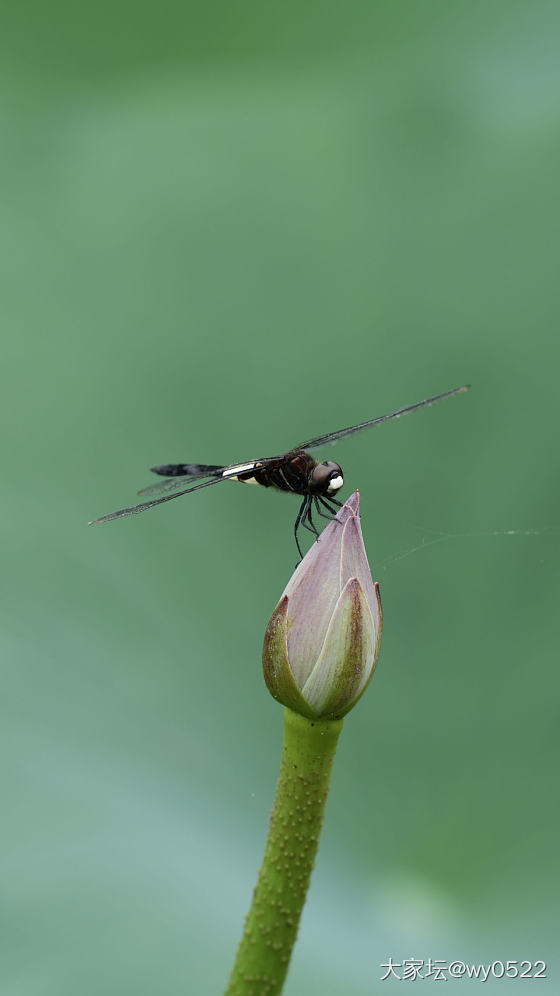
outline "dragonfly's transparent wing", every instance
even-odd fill
[[[469,390],[470,384],[459,387],[390,413],[347,428],[306,441],[293,448],[308,450],[328,443],[332,443],[369,427],[375,426],[404,415],[426,406],[429,406],[446,399],[454,395]]]
[[[103,523],[112,520],[131,515],[140,513],[150,508],[199,489],[227,480],[227,477],[219,476],[221,477],[215,477],[207,481],[179,491],[174,494],[169,494],[159,498],[130,507],[119,510],[91,521],[88,525]]]

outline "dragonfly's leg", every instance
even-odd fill
[[[317,499],[332,515],[334,518],[337,513],[336,509],[332,508],[331,503],[332,499],[329,498],[328,501],[322,497]],[[336,503],[339,504],[341,503]]]
[[[309,525],[308,520],[311,499],[308,496],[306,499],[305,506],[302,517],[301,522],[302,527],[309,531],[314,532],[312,525]]]
[[[296,520],[294,530],[294,534],[297,548],[301,559],[303,559],[303,554],[299,543],[298,536],[298,531],[302,517],[308,501],[307,497],[305,497],[299,510]]]
[[[312,500],[309,496],[307,500],[307,504],[302,520],[302,525],[311,532],[319,539],[319,533],[312,519],[311,512],[311,504]]]
[[[342,508],[344,504],[334,497],[329,495],[327,500],[323,495],[320,500],[324,502],[328,501],[328,503],[333,504],[339,508]]]
[[[313,500],[317,512],[320,516],[330,521],[340,521],[336,519],[336,514],[334,510],[329,507],[329,506],[322,502],[331,514],[327,515],[323,512],[321,510],[319,503],[320,499],[315,496]]]

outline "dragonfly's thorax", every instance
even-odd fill
[[[259,469],[255,469],[252,474],[240,475],[238,479],[242,481],[251,478],[264,487],[272,487],[285,492],[289,492],[301,495],[309,494],[309,483],[313,472],[318,463],[305,450],[295,450]]]

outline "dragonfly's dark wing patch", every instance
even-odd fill
[[[308,450],[329,443],[334,443],[343,438],[367,428],[372,427],[402,416],[423,407],[432,405],[451,396],[468,390],[470,385],[465,385],[387,414],[347,428],[323,435],[299,444],[298,449]]]
[[[226,469],[225,465],[208,465],[179,463],[175,464],[160,465],[150,468],[151,472],[160,476],[171,477],[183,476],[192,478],[210,476],[214,476],[215,472],[220,472]]]

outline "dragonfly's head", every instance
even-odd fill
[[[315,495],[328,496],[333,496],[342,486],[344,482],[341,467],[332,461],[328,461],[315,466],[311,473],[309,481],[309,488],[311,493]]]

